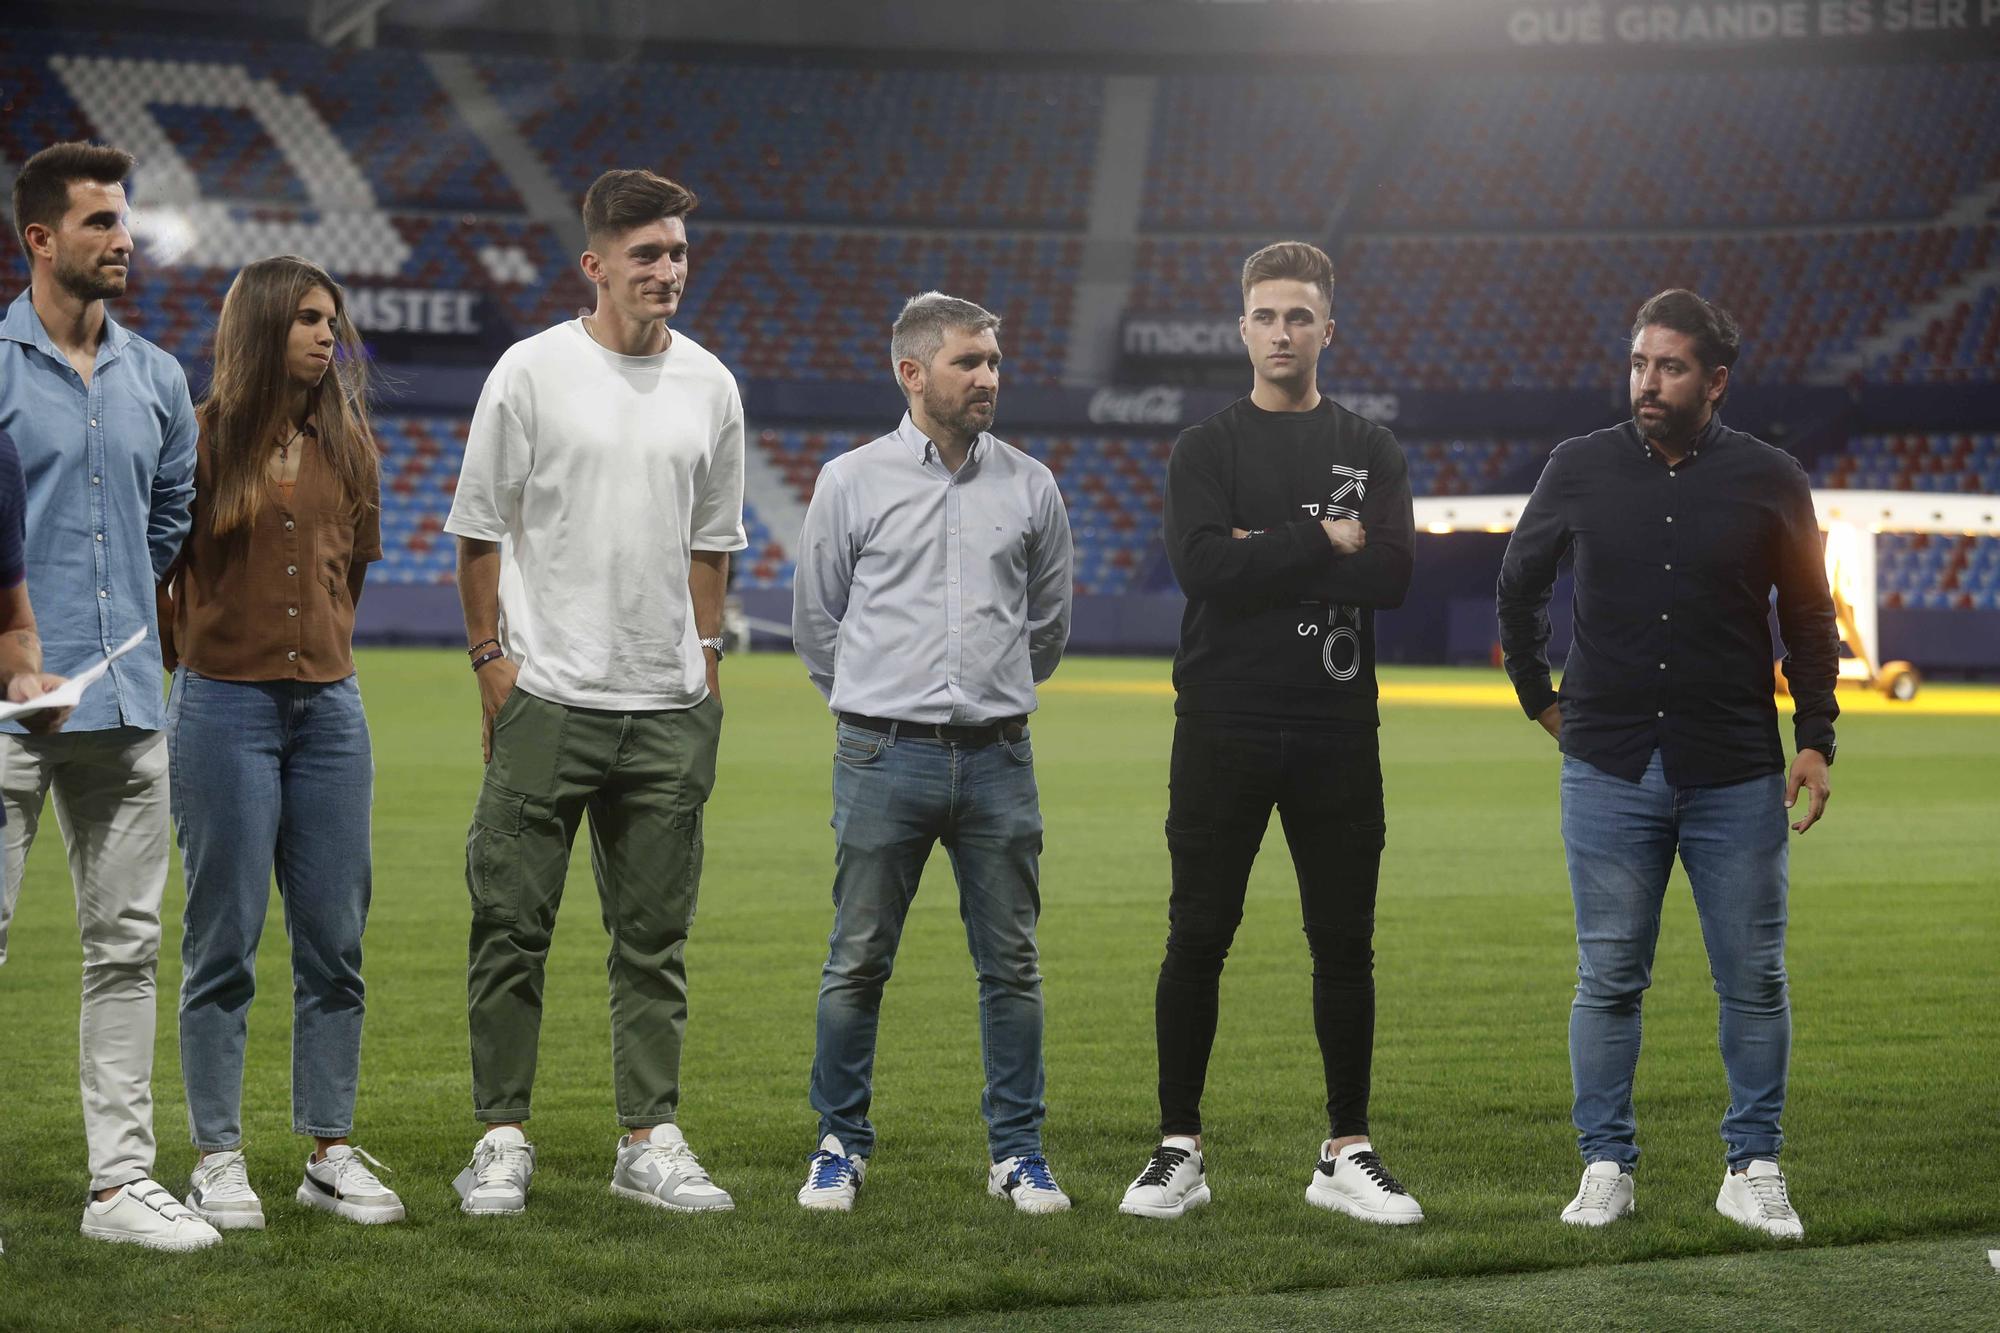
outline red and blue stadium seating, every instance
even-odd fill
[[[706,216],[753,220],[1072,228],[1082,226],[1102,105],[1103,79],[1083,73],[808,67],[790,63],[746,64],[481,57],[476,63],[490,92],[513,117],[562,187],[578,197],[608,164],[648,167],[688,184],[702,199]]]

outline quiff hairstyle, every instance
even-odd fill
[[[645,169],[614,169],[601,174],[586,192],[581,209],[582,221],[593,245],[655,221],[667,218],[685,217],[699,205],[698,197],[685,186]]]
[[[58,228],[69,207],[68,189],[72,182],[85,180],[107,185],[121,184],[130,173],[135,161],[133,155],[117,148],[81,141],[70,141],[44,148],[28,159],[14,180],[12,194],[15,228],[23,248],[28,249],[24,231],[28,225],[40,225]]]
[[[1281,241],[1258,250],[1245,261],[1242,273],[1242,295],[1247,299],[1254,284],[1270,280],[1295,280],[1317,285],[1324,294],[1331,310],[1335,281],[1335,270],[1331,258],[1317,246],[1300,241]]]
[[[892,370],[900,389],[902,385],[900,363],[909,360],[927,369],[944,345],[947,330],[976,334],[1000,328],[1002,321],[1000,317],[972,302],[933,290],[910,298],[894,322],[890,347]]]

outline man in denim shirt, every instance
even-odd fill
[[[124,294],[133,250],[122,183],[134,159],[115,149],[72,142],[30,157],[13,184],[15,221],[32,280],[0,320],[0,426],[18,445],[27,491],[27,559],[47,670],[73,676],[142,628],[150,637],[87,693],[61,734],[29,737],[16,723],[0,724],[5,816],[4,892],[0,892],[0,956],[46,795],[53,788],[58,823],[68,848],[84,954],[80,1033],[82,1098],[92,1180],[81,1231],[96,1238],[182,1251],[215,1244],[221,1237],[154,1182],[151,1080],[161,908],[168,858],[168,777],[154,591],[188,533],[197,430],[184,374],[172,357],[108,319],[104,302]]]

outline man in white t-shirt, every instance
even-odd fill
[[[676,1125],[686,1001],[684,950],[701,872],[703,806],[713,787],[721,716],[717,679],[728,552],[743,548],[743,415],[736,382],[714,355],[668,328],[689,274],[685,218],[697,201],[686,188],[645,170],[611,170],[594,182],[582,206],[589,247],[580,266],[597,290],[596,311],[513,345],[490,374],[476,409],[447,530],[458,537],[458,584],[481,702],[485,775],[467,842],[467,877],[472,903],[468,996],[475,1116],[489,1126],[456,1184],[468,1215],[523,1212],[535,1158],[521,1124],[529,1118],[546,959],[577,825],[588,815],[593,867],[612,944],[609,962],[616,1110],[622,1126],[611,1191],[676,1212],[730,1210],[732,1198],[710,1180]]]

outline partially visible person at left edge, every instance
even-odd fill
[[[0,891],[0,957],[45,798],[51,792],[69,857],[84,957],[80,1028],[81,1086],[91,1192],[80,1227],[87,1237],[173,1250],[203,1249],[221,1238],[152,1178],[155,1151],[151,1087],[161,906],[168,859],[168,765],[159,645],[153,635],[156,585],[177,556],[188,529],[197,431],[185,377],[173,357],[109,319],[104,303],[124,294],[134,254],[123,185],[134,159],[121,150],[81,142],[54,145],[27,160],[13,184],[14,220],[32,279],[0,320],[0,425],[18,446],[27,494],[27,563],[47,667],[65,676],[89,665],[141,629],[149,635],[84,696],[62,734],[32,736],[16,722],[0,722],[5,820],[4,891]]]
[[[201,407],[194,526],[163,596],[162,636],[174,677],[166,730],[176,783],[171,804],[187,881],[179,1039],[192,1140],[199,1154],[185,1199],[190,1209],[219,1229],[264,1227],[265,1217],[244,1160],[241,1100],[249,1010],[256,987],[255,960],[275,868],[292,956],[292,1129],[317,1141],[294,1196],[301,1205],[367,1224],[402,1220],[404,1204],[368,1167],[375,1160],[351,1144],[364,1019],[362,940],[371,894],[372,751],[351,649],[355,612],[370,562],[381,558],[380,485],[363,362],[340,288],[321,267],[286,254],[245,265],[225,296],[216,332],[212,383]]]
[[[26,582],[25,549],[25,489],[17,450],[7,433],[0,429],[0,693],[10,703],[24,703],[40,697],[63,682],[63,678],[42,672],[42,649]],[[59,730],[70,714],[70,708],[46,709],[25,715],[22,722],[32,734],[46,734]],[[0,825],[4,824],[4,807],[0,807]]]

